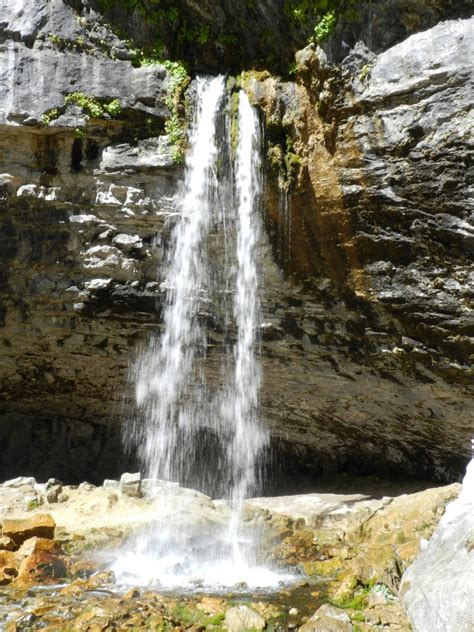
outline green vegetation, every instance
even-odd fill
[[[31,511],[37,508],[41,505],[41,502],[37,499],[32,499],[28,501],[27,507],[27,511]]]
[[[294,187],[297,181],[298,175],[303,161],[301,157],[294,148],[294,144],[291,136],[289,130],[274,130],[270,129],[269,134],[270,138],[268,143],[267,156],[267,163],[269,166],[270,172],[274,178],[278,179],[280,183],[288,190]]]
[[[362,83],[363,82],[366,80],[370,73],[370,65],[366,64],[362,67],[360,74],[359,75],[359,79]]]
[[[49,34],[48,37],[49,41],[56,47],[63,51],[66,50],[76,52],[83,52],[91,54],[95,52],[95,46],[89,43],[86,43],[84,36],[79,36],[74,39],[69,39],[63,38],[56,34]],[[108,54],[109,52],[107,49],[102,51]],[[104,46],[99,46],[99,48],[104,48]]]
[[[80,107],[84,112],[86,114],[92,118],[103,118],[107,115],[114,118],[119,116],[122,110],[120,102],[118,99],[114,99],[108,102],[101,101],[94,97],[92,97],[80,92],[75,92],[65,96],[65,104],[74,104]]]
[[[165,124],[165,130],[168,135],[173,159],[177,163],[182,163],[184,159],[186,140],[187,121],[184,110],[181,103],[184,91],[190,80],[187,70],[183,63],[166,60],[162,63],[168,72],[168,80],[166,97],[165,101],[171,115],[167,120]]]
[[[347,598],[335,600],[330,600],[330,604],[340,608],[347,609],[357,610],[361,611],[368,607],[368,600],[367,596],[370,589],[366,587],[352,596]]]
[[[98,99],[80,92],[75,92],[64,97],[64,105],[74,104],[80,107],[88,117],[95,118],[102,118],[109,117],[116,118],[121,115],[122,109],[119,99],[115,99],[107,101]],[[53,108],[45,112],[42,116],[42,121],[45,126],[49,126],[51,122],[57,119],[64,111],[65,107],[60,108]],[[74,138],[82,138],[86,135],[84,129],[77,127],[74,131]]]
[[[178,603],[168,609],[166,613],[167,618],[171,620],[172,623],[179,625],[183,625],[187,628],[192,626],[201,629],[206,628],[209,626],[215,631],[223,629],[220,625],[225,618],[225,614],[207,615],[201,610],[191,607],[184,603]]]
[[[51,109],[46,111],[42,116],[42,121],[45,126],[48,126],[52,121],[57,119],[60,115],[61,113],[59,109],[57,108],[53,108]]]
[[[239,120],[238,116],[239,100],[239,92],[232,92],[230,99],[230,119],[231,123],[230,128],[230,132],[231,150],[234,155],[237,151],[238,144],[239,140]]]
[[[284,11],[286,16],[290,22],[290,26],[294,29],[310,25],[314,29],[308,41],[320,44],[324,42],[334,30],[336,25],[340,19],[347,21],[354,21],[358,19],[359,15],[357,9],[357,5],[366,0],[286,0]]]

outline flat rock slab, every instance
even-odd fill
[[[3,536],[7,536],[14,541],[16,545],[20,545],[27,540],[36,536],[40,538],[53,539],[56,523],[50,514],[37,514],[25,519],[7,519],[3,520],[2,525]]]
[[[269,510],[273,514],[279,514],[289,516],[295,520],[303,519],[308,527],[317,528],[323,524],[327,527],[331,523],[336,528],[341,528],[347,530],[349,524],[360,523],[369,518],[379,510],[391,502],[393,498],[385,497],[377,499],[361,494],[340,494],[313,493],[278,497],[257,498],[246,501],[246,506]]]

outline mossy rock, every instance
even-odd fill
[[[340,573],[344,566],[343,561],[337,557],[334,557],[330,559],[321,561],[311,561],[302,563],[302,568],[307,575],[311,575],[327,577],[333,577]]]

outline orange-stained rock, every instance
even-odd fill
[[[16,545],[20,545],[26,540],[33,537],[37,537],[50,539],[54,538],[55,522],[50,514],[37,514],[25,519],[3,519],[2,526],[3,535],[12,539]]]
[[[12,539],[6,536],[0,536],[0,550],[5,550],[10,551],[16,549],[15,544]]]
[[[56,556],[46,552],[38,551],[23,559],[18,570],[18,575],[14,586],[26,586],[37,583],[44,584],[52,584],[56,583],[67,576],[67,571],[66,566],[63,560]]]
[[[16,553],[17,557],[20,559],[24,557],[27,557],[32,554],[41,551],[51,553],[58,553],[61,549],[60,543],[52,539],[48,539],[35,536],[24,541]]]
[[[6,585],[11,583],[15,578],[17,574],[18,564],[14,553],[10,551],[0,550],[0,585]]]

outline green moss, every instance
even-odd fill
[[[167,120],[165,124],[165,130],[169,138],[173,160],[177,163],[183,162],[186,148],[186,142],[187,120],[185,114],[185,108],[181,107],[181,101],[186,87],[190,80],[187,70],[184,64],[180,62],[166,60],[163,63],[168,72],[168,79],[166,97],[165,101],[171,115]]]
[[[185,603],[178,603],[169,608],[167,612],[168,618],[175,624],[187,627],[196,626],[202,628],[208,628],[214,630],[221,630],[221,624],[226,616],[224,614],[206,615],[202,610],[192,607]]]
[[[360,611],[365,609],[368,605],[368,593],[370,589],[368,586],[363,588],[358,592],[352,595],[345,598],[331,600],[328,602],[337,607],[345,609],[359,610]]]
[[[55,120],[59,117],[61,113],[60,109],[56,108],[52,108],[54,109],[47,110],[42,116],[42,121],[45,126],[47,126],[54,120]]]
[[[120,102],[117,98],[106,102],[80,92],[75,92],[65,96],[65,104],[74,104],[78,106],[91,118],[103,118],[107,115],[115,118],[119,116],[122,110]]]
[[[230,119],[231,123],[230,128],[231,150],[234,155],[237,150],[239,138],[239,120],[238,116],[239,100],[239,96],[238,92],[232,92],[230,99]]]
[[[370,69],[370,65],[367,64],[363,66],[359,75],[359,79],[362,83],[363,82],[366,80],[370,73],[371,67]]]
[[[304,570],[307,575],[326,576],[335,576],[342,568],[342,564],[340,559],[336,557],[330,559],[322,561],[318,561],[304,562],[302,565]]]

